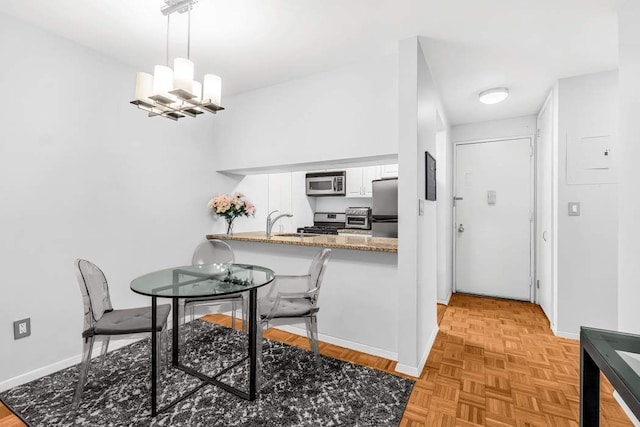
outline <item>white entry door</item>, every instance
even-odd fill
[[[456,291],[460,292],[523,300],[531,300],[532,220],[532,162],[533,150],[531,138],[461,144],[456,146],[456,252]]]

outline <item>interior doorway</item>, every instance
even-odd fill
[[[436,150],[435,154],[436,162],[436,226],[437,254],[437,303],[446,305],[451,297],[453,286],[453,211],[453,146],[449,140],[447,129],[444,124],[438,112],[436,112]]]
[[[537,185],[536,198],[537,202],[536,247],[536,301],[541,307],[552,325],[555,325],[554,318],[553,263],[553,175],[553,97],[550,95],[539,113],[537,121]]]
[[[533,247],[534,145],[531,137],[516,138],[460,143],[455,145],[455,291],[459,292],[520,300],[533,301]]]

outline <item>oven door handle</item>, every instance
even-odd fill
[[[334,177],[333,180],[333,191],[337,191],[337,177]]]

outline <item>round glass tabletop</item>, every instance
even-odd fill
[[[130,286],[133,291],[143,295],[167,298],[193,298],[217,296],[242,292],[261,287],[273,281],[275,275],[273,271],[265,267],[243,264],[207,264],[203,265],[191,265],[166,269],[146,274],[133,280]]]

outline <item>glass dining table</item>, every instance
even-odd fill
[[[640,419],[640,335],[635,335],[614,331],[585,327],[581,327],[580,336],[581,357],[580,374],[580,426],[586,427],[599,426],[600,420],[600,373],[602,372],[620,396],[634,416]]]
[[[175,267],[149,273],[134,279],[130,286],[132,292],[152,297],[152,315],[151,324],[156,324],[158,298],[172,298],[172,366],[203,381],[202,385],[213,384],[235,395],[247,400],[255,400],[257,392],[257,356],[258,340],[261,336],[258,326],[257,289],[274,281],[274,271],[264,267],[245,264],[206,264]],[[180,362],[179,341],[179,308],[180,298],[201,298],[214,297],[249,292],[249,335],[248,356],[242,360],[249,359],[249,382],[248,391],[238,389],[218,380],[217,375],[208,376]],[[153,417],[189,396],[189,393],[178,398],[162,408],[158,408],[157,399],[157,348],[158,344],[156,334],[151,334],[151,365],[152,369],[151,382],[151,411]]]

